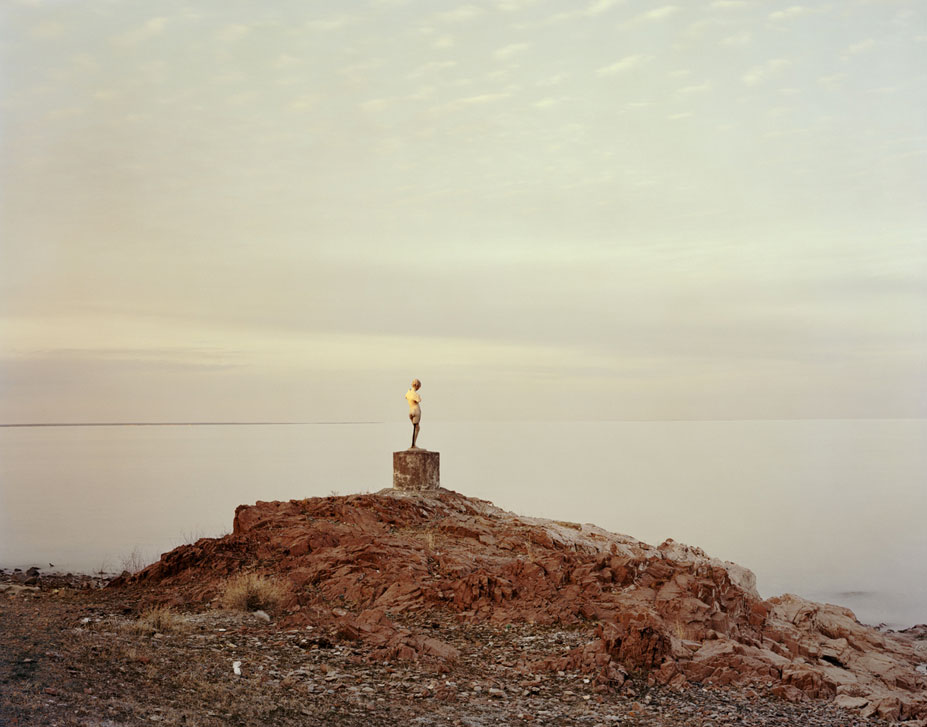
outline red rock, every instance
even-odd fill
[[[813,603],[791,595],[762,601],[751,572],[740,566],[708,557],[702,550],[668,540],[656,547],[591,526],[516,516],[485,502],[442,489],[415,494],[387,490],[374,494],[263,503],[236,508],[232,535],[178,547],[135,576],[116,580],[115,585],[151,588],[151,598],[211,602],[225,579],[245,569],[287,578],[295,594],[279,616],[282,627],[313,625],[320,635],[367,644],[369,659],[415,659],[436,665],[459,659],[456,649],[429,634],[396,625],[393,616],[435,609],[456,613],[461,620],[566,625],[587,629],[588,642],[564,654],[539,655],[531,668],[583,672],[604,689],[623,685],[630,670],[649,671],[652,681],[679,687],[692,682],[768,686],[785,699],[836,698],[839,705],[891,719],[927,720],[927,677],[915,670],[926,658],[922,643],[860,625],[848,609]]]

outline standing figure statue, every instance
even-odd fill
[[[412,443],[411,448],[416,449],[416,442],[419,431],[419,424],[421,417],[421,410],[420,406],[421,398],[417,391],[421,388],[421,383],[417,378],[412,380],[411,387],[407,392],[405,396],[409,405],[409,417],[413,425]]]

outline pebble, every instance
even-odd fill
[[[211,611],[188,615],[191,632],[153,641],[109,625],[130,621],[113,604],[52,612],[54,620],[29,623],[36,606],[16,600],[20,605],[0,625],[29,636],[29,640],[5,639],[3,645],[31,644],[37,632],[46,640],[38,651],[23,649],[13,656],[24,665],[38,656],[36,674],[58,667],[64,677],[56,682],[39,681],[32,675],[17,688],[45,690],[46,700],[61,703],[56,709],[99,709],[99,704],[128,705],[139,710],[133,720],[126,712],[113,724],[127,724],[149,719],[155,698],[172,706],[157,716],[174,725],[181,710],[201,723],[207,715],[222,724],[261,724],[260,715],[275,714],[274,725],[336,724],[383,727],[387,725],[497,727],[531,723],[569,727],[702,727],[727,725],[741,727],[875,727],[878,723],[817,700],[793,705],[771,696],[765,688],[692,688],[676,691],[630,680],[622,690],[603,689],[589,673],[535,671],[526,667],[534,657],[565,645],[579,646],[587,636],[578,630],[513,625],[503,630],[488,624],[464,624],[429,616],[430,633],[461,650],[459,662],[439,668],[419,661],[382,661],[370,656],[369,646],[359,642],[340,643],[320,625],[315,632],[333,640],[329,648],[311,650],[300,644],[307,630],[288,631],[262,626],[251,614]],[[230,664],[237,679],[214,680],[209,693],[144,692],[166,688],[148,680],[153,669],[171,668],[172,678],[192,680],[227,673]],[[46,724],[65,723],[73,716],[48,712],[39,716]],[[70,631],[86,612],[101,626]],[[60,599],[42,599],[43,608],[59,608]],[[234,654],[247,657],[248,667],[242,671],[242,660],[230,661]],[[230,651],[230,631],[240,650]],[[123,656],[111,660],[97,657],[110,653]]]

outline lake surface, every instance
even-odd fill
[[[596,524],[656,545],[670,537],[755,570],[763,597],[789,592],[850,607],[863,622],[905,626],[927,621],[927,420],[478,423],[425,423],[419,444],[441,452],[441,485],[521,514]],[[235,506],[258,501],[374,491],[391,485],[391,452],[408,446],[409,424],[210,425],[0,428],[0,567],[38,567],[66,571],[120,571],[130,560],[149,562],[178,544],[230,532]]]

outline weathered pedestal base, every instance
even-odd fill
[[[393,487],[400,490],[411,491],[419,491],[436,490],[440,487],[439,474],[439,452],[430,451],[422,449],[410,449],[393,453]]]

